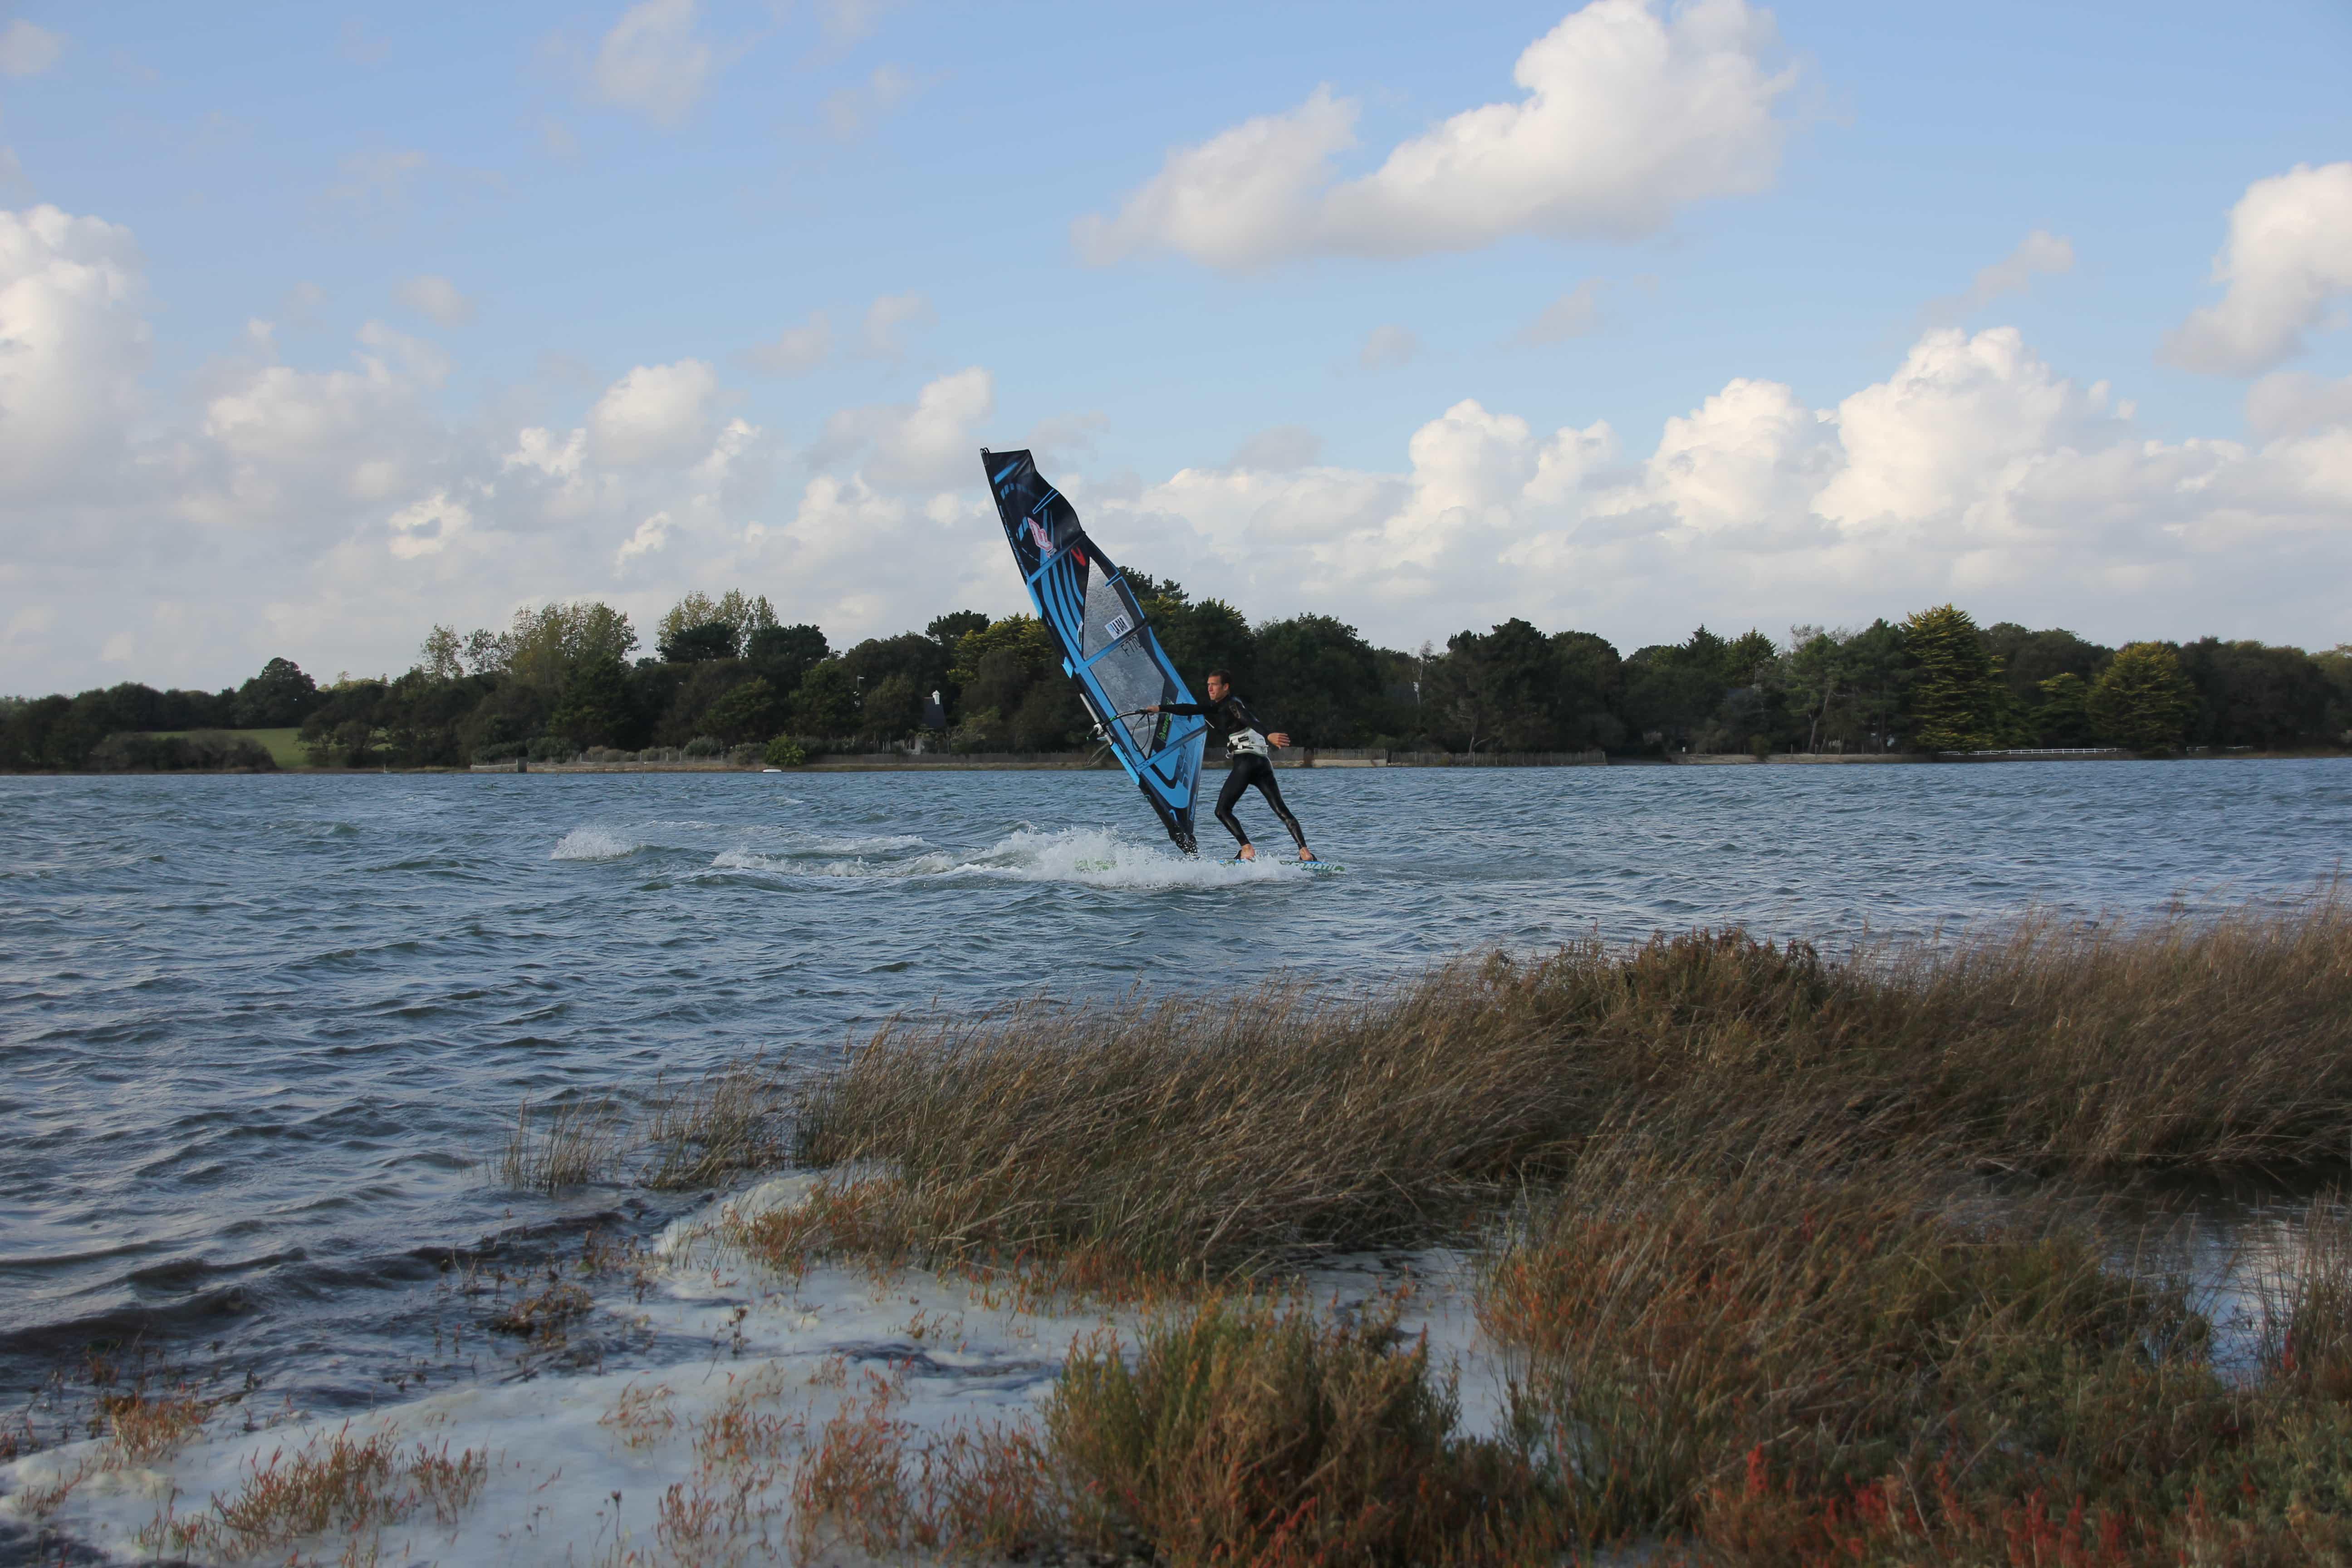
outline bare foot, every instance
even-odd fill
[[[1250,862],[1255,859],[1255,851],[1254,846],[1245,844],[1240,847],[1237,853],[1237,858],[1242,861]]]
[[[1312,851],[1302,846],[1299,850],[1297,858],[1300,863],[1316,863],[1318,858],[1314,855]]]

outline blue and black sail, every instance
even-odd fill
[[[1206,742],[1205,720],[1140,712],[1147,706],[1191,703],[1192,695],[1159,643],[1119,569],[1087,534],[1068,500],[1038,474],[1029,451],[992,452],[982,449],[983,464],[1005,533],[1034,605],[1100,734],[1156,812],[1172,840],[1188,854],[1194,853],[1193,799]]]

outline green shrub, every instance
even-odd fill
[[[277,765],[268,751],[250,738],[217,731],[196,731],[184,735],[125,732],[110,735],[90,752],[87,765],[99,772],[227,771],[273,771]]]
[[[579,747],[567,736],[545,735],[533,740],[529,743],[528,755],[532,762],[559,763],[571,761],[579,753]]]
[[[722,755],[726,750],[724,742],[714,737],[703,735],[691,738],[683,749],[683,753],[687,758],[698,759],[711,758]]]
[[[764,761],[768,765],[787,768],[803,766],[807,759],[803,748],[789,736],[779,736],[769,742],[764,753]]]
[[[1045,1410],[1049,1461],[1063,1472],[1074,1506],[1073,1532],[1106,1551],[1139,1538],[1154,1560],[1171,1564],[1425,1563],[1460,1555],[1465,1534],[1527,1510],[1494,1505],[1522,1502],[1521,1471],[1490,1446],[1454,1436],[1457,1408],[1451,1384],[1433,1377],[1425,1342],[1400,1342],[1394,1302],[1372,1305],[1352,1324],[1255,1301],[1214,1300],[1148,1327],[1132,1366],[1109,1335],[1076,1346]]]

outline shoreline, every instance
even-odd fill
[[[1682,753],[1672,755],[1378,753],[1332,751],[1273,762],[1279,770],[1388,768],[1443,770],[1762,766],[1780,767],[1930,765],[1979,766],[2000,763],[2344,761],[2352,758],[2347,751],[2229,751],[2145,755],[2114,748],[1975,753],[1895,753],[1889,754],[1781,753],[1761,758],[1748,753]],[[4,771],[0,778],[69,778],[270,776],[365,776],[661,773],[803,774],[810,773],[1031,771],[1118,772],[1117,764],[1106,756],[1081,753],[898,755],[850,753],[825,757],[791,768],[740,765],[725,761],[491,763],[394,768],[282,767],[263,772],[247,769]]]

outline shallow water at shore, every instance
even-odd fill
[[[2300,895],[2335,873],[2352,832],[2352,764],[2286,762],[1887,768],[1314,772],[1284,775],[1286,789],[1334,870],[1180,859],[1121,780],[1103,773],[506,775],[0,780],[0,1039],[10,1068],[1,1093],[0,1386],[21,1399],[53,1364],[103,1341],[263,1371],[270,1386],[327,1408],[385,1397],[443,1322],[450,1251],[499,1236],[509,1257],[594,1224],[650,1232],[684,1201],[614,1190],[548,1199],[499,1190],[486,1171],[523,1100],[684,1075],[747,1053],[812,1063],[893,1011],[1151,986],[1208,988],[1236,1000],[1282,971],[1352,982],[1399,975],[1462,951],[1732,921],[1839,948],[1867,934],[1926,934],[2032,906],[2131,915]]]

